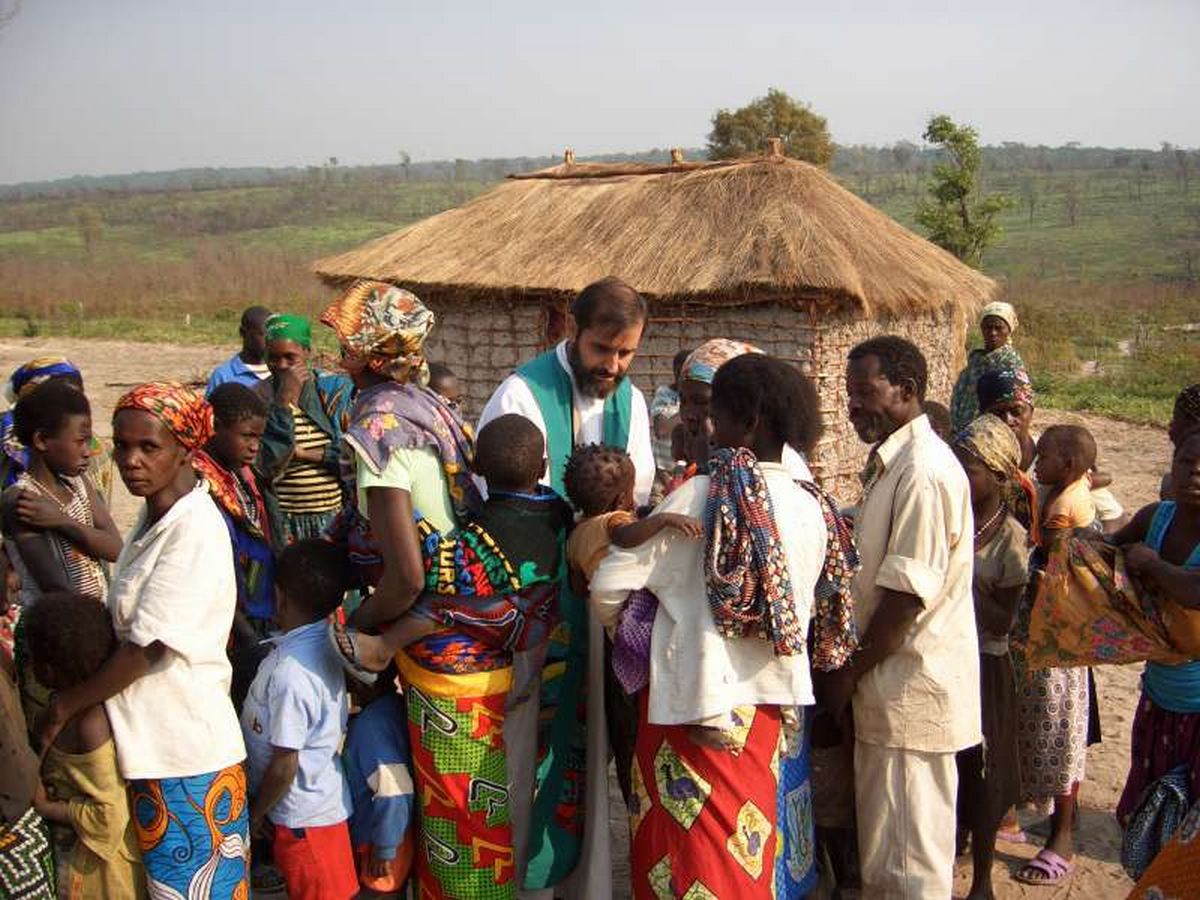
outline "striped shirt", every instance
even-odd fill
[[[275,492],[281,510],[290,514],[305,514],[322,513],[340,508],[343,502],[340,482],[336,474],[330,472],[320,464],[302,461],[293,458],[275,485]],[[294,445],[297,449],[314,450],[324,453],[331,443],[330,437],[323,431],[298,407],[292,406]]]

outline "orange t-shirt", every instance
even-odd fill
[[[1045,506],[1042,516],[1042,529],[1057,530],[1072,528],[1085,528],[1092,525],[1096,517],[1096,508],[1092,499],[1089,478],[1085,475],[1065,488]]]
[[[623,510],[617,510],[587,519],[577,525],[572,532],[567,544],[566,553],[568,564],[581,573],[588,582],[607,553],[611,543],[610,536],[612,530],[636,521],[636,517],[633,513]]]

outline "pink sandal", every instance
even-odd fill
[[[1073,864],[1049,849],[1042,849],[1038,854],[1016,873],[1015,878],[1018,882],[1031,885],[1037,885],[1056,886],[1068,879],[1073,869]]]

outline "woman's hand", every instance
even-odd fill
[[[16,511],[19,519],[22,523],[31,527],[44,530],[56,529],[70,521],[61,507],[48,497],[27,490],[22,491],[18,499]]]
[[[308,366],[297,366],[278,371],[275,375],[275,401],[281,405],[296,405],[299,400],[302,388],[309,376]]]
[[[1128,545],[1123,548],[1126,566],[1130,571],[1136,574],[1143,574],[1160,560],[1159,554],[1141,542]]]

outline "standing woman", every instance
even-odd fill
[[[997,301],[986,305],[981,312],[980,329],[983,339],[983,347],[970,351],[966,366],[959,376],[953,390],[950,409],[952,433],[957,433],[967,426],[981,411],[977,403],[976,383],[985,372],[1001,368],[1025,370],[1025,364],[1011,342],[1011,335],[1017,329],[1018,321],[1015,309],[1007,302]]]
[[[320,535],[344,504],[339,472],[340,445],[351,402],[352,384],[344,374],[319,371],[311,365],[311,325],[305,317],[289,314],[275,314],[266,321],[267,364],[272,376],[256,388],[269,407],[258,459],[259,468],[271,483],[283,520],[274,532],[277,546]]]
[[[102,701],[111,722],[121,774],[129,784],[134,818],[152,896],[180,896],[202,900],[228,900],[248,897],[249,841],[243,740],[229,696],[231,672],[225,650],[236,604],[236,582],[226,526],[205,485],[192,469],[193,454],[212,435],[212,410],[198,392],[177,383],[150,383],[137,387],[117,401],[113,421],[115,462],[128,491],[146,503],[117,561],[108,602],[118,640],[118,648],[92,679],[55,695],[39,733],[44,746],[78,713]]]

